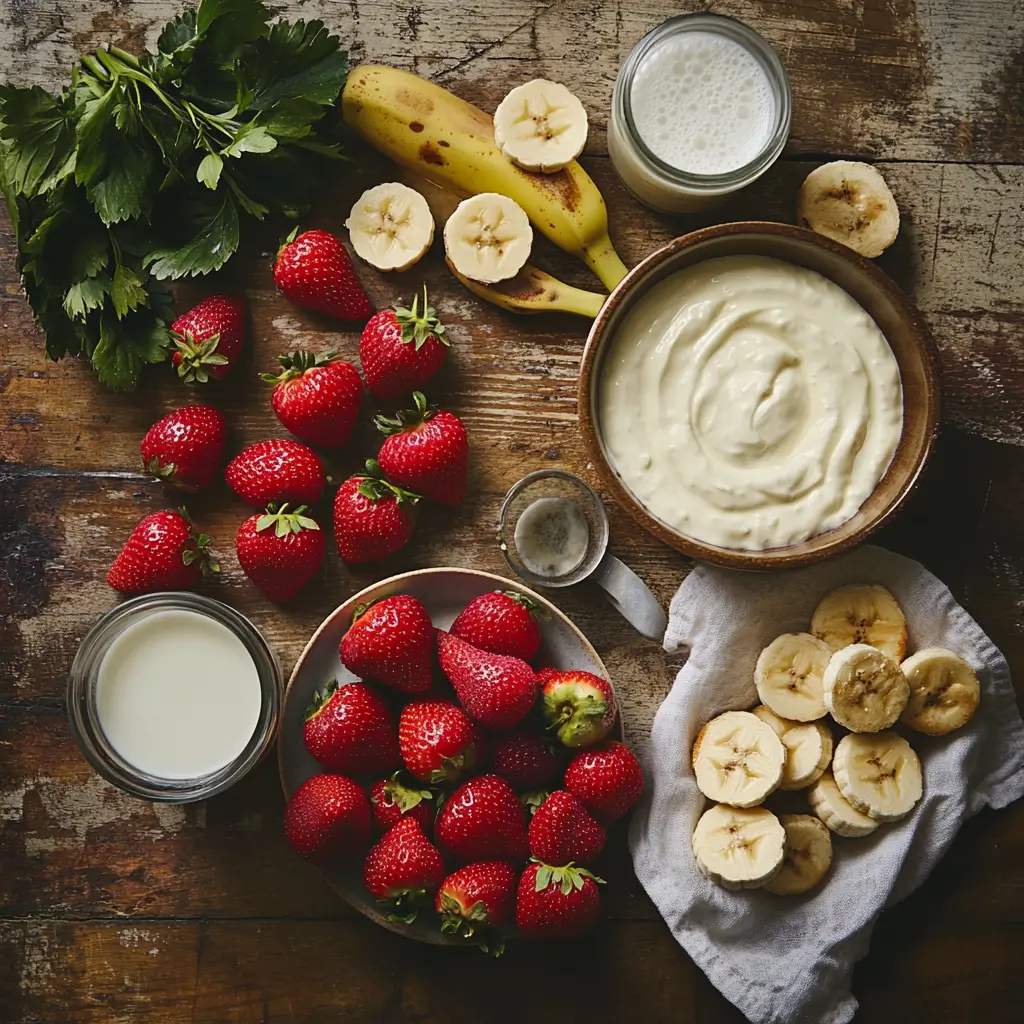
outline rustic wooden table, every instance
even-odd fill
[[[496,963],[474,952],[422,947],[373,926],[345,905],[286,845],[279,825],[283,803],[272,759],[222,798],[189,807],[152,807],[108,787],[86,765],[71,740],[63,708],[64,679],[80,637],[118,598],[104,583],[105,570],[135,521],[167,500],[139,470],[138,440],[152,421],[187,397],[165,367],[153,372],[135,396],[106,393],[77,362],[47,363],[16,277],[7,221],[0,225],[0,665],[0,1019],[14,1021],[371,1021],[740,1020],[682,952],[633,878],[621,831],[607,854],[607,918],[590,940],[555,951],[519,943]],[[664,17],[706,3],[480,0],[456,7],[441,0],[313,0],[278,5],[293,16],[322,17],[349,42],[354,61],[384,61],[421,72],[491,110],[509,85],[540,75],[563,81],[584,100],[593,121],[585,164],[605,192],[619,253],[631,264],[675,234],[718,219],[791,219],[796,185],[822,159],[840,155],[878,160],[905,217],[899,240],[880,264],[916,297],[941,350],[946,380],[945,432],[928,481],[883,543],[919,558],[943,578],[1004,651],[1021,686],[1024,676],[1024,4],[1019,0],[729,0],[712,6],[749,22],[772,41],[791,73],[796,110],[786,157],[755,187],[713,215],[671,221],[651,215],[626,196],[605,156],[606,117],[616,68],[639,37]],[[500,496],[520,475],[543,466],[562,465],[593,479],[575,425],[575,380],[586,324],[570,318],[517,319],[477,302],[447,274],[436,250],[420,267],[401,276],[362,275],[379,307],[409,294],[425,278],[449,327],[454,349],[434,394],[466,418],[473,446],[470,498],[458,514],[426,512],[411,547],[390,562],[352,571],[330,556],[325,577],[286,611],[271,606],[246,582],[233,556],[233,535],[245,511],[222,485],[191,504],[196,519],[215,538],[226,572],[208,591],[241,609],[262,627],[287,667],[325,614],[353,591],[394,570],[447,564],[503,570],[493,531]],[[971,820],[924,888],[884,915],[853,981],[863,1021],[1021,1021],[1018,979],[1024,952],[1024,806]],[[78,52],[112,41],[130,49],[149,44],[177,5],[171,0],[1,0],[0,64],[10,81],[56,87]],[[284,348],[305,345],[356,354],[358,337],[288,304],[272,288],[270,235],[254,239],[216,287],[244,291],[254,315],[249,360],[213,398],[229,417],[236,446],[282,433],[256,375]],[[642,744],[675,668],[659,649],[636,635],[585,585],[557,599],[595,641],[619,685],[630,742]],[[690,566],[611,508],[613,546],[667,602]],[[315,222],[338,231],[353,193],[389,173],[369,158],[320,210]],[[545,246],[538,261],[576,283],[589,283],[578,264]],[[367,432],[333,466],[338,476],[353,468],[372,443]]]

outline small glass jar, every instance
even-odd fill
[[[67,687],[67,707],[72,733],[83,754],[95,770],[109,782],[133,796],[157,802],[185,803],[206,799],[227,789],[240,779],[267,753],[275,738],[283,690],[281,670],[274,655],[256,626],[238,612],[217,600],[189,592],[161,592],[130,599],[104,615],[82,640],[72,665]],[[219,769],[190,778],[165,778],[150,774],[124,759],[105,735],[96,697],[101,666],[114,641],[127,630],[156,613],[175,610],[197,613],[227,628],[242,644],[255,665],[260,690],[259,709],[253,733],[236,757]]]
[[[652,30],[635,46],[620,69],[614,88],[608,133],[608,148],[614,167],[627,188],[644,204],[664,213],[693,212],[716,205],[763,174],[781,154],[789,134],[791,118],[791,95],[788,75],[775,52],[764,38],[745,24],[729,17],[707,13],[674,16]],[[696,32],[721,36],[742,47],[759,65],[769,85],[774,103],[774,118],[767,131],[765,144],[754,157],[741,166],[718,173],[701,174],[679,169],[655,154],[638,131],[633,104],[634,85],[638,72],[654,48],[679,34]]]

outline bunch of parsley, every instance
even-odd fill
[[[167,281],[217,271],[236,251],[245,217],[298,217],[339,153],[335,102],[347,75],[347,57],[320,21],[272,22],[261,0],[202,0],[163,28],[156,51],[137,58],[113,46],[82,56],[72,71],[70,86],[55,96],[38,87],[0,86],[0,180],[14,227],[24,287],[52,359],[69,354],[89,358],[103,384],[125,391],[137,387],[143,365],[167,359],[172,315]]]

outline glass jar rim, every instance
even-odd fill
[[[623,64],[614,89],[613,103],[625,124],[628,137],[640,159],[648,165],[648,169],[673,184],[698,192],[713,194],[734,190],[756,179],[779,157],[788,138],[792,114],[791,88],[787,71],[773,48],[760,33],[735,17],[707,12],[694,12],[669,18],[648,32],[634,47]],[[652,151],[637,128],[632,108],[632,84],[639,67],[656,44],[675,34],[702,29],[725,36],[742,46],[756,59],[766,73],[773,90],[777,106],[776,124],[766,144],[754,158],[738,168],[717,174],[701,174],[682,170],[666,162]]]
[[[249,619],[221,601],[188,591],[161,591],[129,599],[104,614],[85,635],[73,659],[67,682],[66,704],[72,734],[83,756],[104,779],[132,796],[160,803],[187,803],[205,799],[224,791],[242,778],[261,759],[275,739],[282,701],[283,681],[280,665],[262,634]],[[94,704],[98,667],[114,639],[129,627],[143,620],[151,612],[181,610],[205,615],[229,629],[244,644],[257,670],[261,692],[259,717],[249,741],[236,757],[220,769],[195,778],[169,779],[150,774],[123,759],[105,736]]]

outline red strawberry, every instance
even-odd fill
[[[353,775],[390,773],[401,766],[397,737],[390,710],[379,695],[368,685],[358,682],[339,686],[335,680],[325,687],[323,694],[316,694],[306,713],[304,732],[305,745],[312,756],[328,769]]]
[[[429,842],[419,821],[410,816],[403,816],[370,851],[364,863],[363,881],[372,896],[391,910],[391,919],[412,923],[420,906],[429,905],[428,898],[436,892],[444,877],[444,863],[438,850]]]
[[[145,469],[148,473],[165,483],[181,490],[195,492],[209,485],[223,463],[226,450],[226,420],[219,411],[209,406],[193,405],[172,411],[154,424],[141,441],[140,448]]]
[[[178,375],[187,383],[197,382],[206,383],[210,378],[221,379],[228,374],[243,346],[245,335],[246,306],[244,300],[216,294],[203,300],[172,323],[170,330],[175,347],[171,362],[177,369]]]
[[[542,667],[537,670],[536,675],[537,684],[541,689],[551,679],[560,673],[561,670],[550,667]]]
[[[511,864],[503,861],[487,861],[467,865],[457,870],[444,879],[435,899],[435,908],[441,916],[441,931],[447,934],[476,939],[483,949],[497,956],[502,950],[504,941],[491,930],[502,927],[514,911],[517,872]]]
[[[639,798],[644,786],[642,769],[635,755],[622,742],[608,741],[599,747],[583,751],[575,756],[565,772],[564,788],[578,798],[585,808],[602,821],[608,823],[623,817]]]
[[[616,708],[613,692],[608,681],[592,673],[580,670],[568,670],[548,675],[541,688],[542,714],[550,730],[554,731],[562,744],[571,748],[583,748],[596,743],[609,733],[614,723]]]
[[[285,834],[290,844],[303,856],[322,862],[330,862],[350,858],[363,852],[371,842],[371,818],[370,805],[364,792],[355,782],[341,775],[320,774],[307,779],[292,796],[287,805],[284,817]]]
[[[369,391],[378,399],[393,399],[422,387],[435,375],[445,361],[448,344],[444,327],[436,316],[435,310],[428,305],[426,289],[424,285],[422,314],[419,307],[419,297],[414,297],[411,309],[401,307],[376,313],[364,327],[360,343],[360,359]]]
[[[525,596],[513,591],[495,591],[479,595],[466,606],[451,626],[450,633],[481,649],[491,653],[514,656],[529,662],[536,656],[542,639],[538,604]]]
[[[428,789],[416,789],[405,786],[400,780],[398,772],[389,778],[377,780],[371,785],[369,795],[374,819],[381,831],[385,832],[406,815],[413,817],[427,830],[432,824],[437,810],[433,792]]]
[[[441,809],[435,828],[435,836],[441,848],[466,862],[495,859],[521,861],[529,854],[525,812],[508,782],[495,775],[483,775],[469,780],[454,792]]]
[[[300,351],[278,356],[283,370],[278,374],[261,374],[261,379],[274,385],[271,400],[272,407],[280,422],[293,434],[308,444],[337,448],[348,441],[357,420],[361,399],[361,382],[354,365],[336,358],[336,352],[332,350],[321,354]]]
[[[271,502],[286,502],[309,505],[315,504],[321,497],[326,481],[323,465],[318,455],[303,444],[289,439],[271,439],[258,442],[247,447],[229,463],[225,471],[226,482],[244,502],[261,509]]]
[[[373,419],[378,430],[387,435],[378,454],[378,461],[385,473],[397,483],[439,503],[454,507],[460,505],[464,499],[467,473],[468,443],[465,429],[460,419],[449,412],[428,407],[425,396],[417,390],[414,394],[415,410],[402,410],[394,419],[380,415]]]
[[[606,831],[585,809],[578,799],[567,791],[560,790],[552,793],[534,813],[529,824],[529,839],[531,855],[538,860],[559,866],[571,863],[586,865],[599,855],[606,842]]]
[[[210,538],[204,534],[196,536],[186,512],[166,510],[147,515],[138,523],[108,572],[107,581],[111,587],[123,593],[138,594],[164,590],[183,590],[194,586],[205,574],[219,571],[219,564],[211,557],[208,547]]]
[[[442,630],[437,630],[437,640],[440,665],[454,687],[460,701],[474,720],[489,728],[506,729],[518,724],[533,707],[537,694],[534,672],[526,662],[518,658],[487,653]]]
[[[347,251],[336,237],[323,230],[309,230],[297,235],[297,228],[289,236],[277,255],[274,270],[274,276],[277,287],[287,298],[299,305],[343,320],[364,321],[374,313],[373,307],[360,284]]]
[[[456,781],[477,764],[481,753],[476,729],[461,709],[452,703],[436,700],[423,700],[410,703],[402,711],[399,722],[399,743],[402,756],[408,771],[419,780],[435,783]]]
[[[373,460],[368,461],[366,474],[355,476],[345,481],[336,493],[334,507],[334,530],[339,553],[344,562],[352,564],[372,561],[387,557],[399,551],[410,540],[413,530],[413,522],[409,509],[419,500],[419,496],[392,485],[380,477],[378,468]]]
[[[541,863],[530,863],[520,877],[516,903],[516,925],[522,935],[527,938],[568,940],[579,937],[595,924],[600,910],[600,897],[596,883],[604,882],[585,869],[572,866],[554,867]]]
[[[365,680],[390,686],[406,692],[419,693],[430,689],[433,680],[434,630],[430,617],[420,602],[409,595],[399,594],[356,610],[352,625],[343,636],[340,645],[341,661],[353,674]]]
[[[515,788],[528,790],[545,788],[555,784],[561,775],[561,764],[547,740],[532,729],[523,728],[494,735],[492,741],[492,763],[494,772],[507,779]]]
[[[294,598],[315,575],[322,565],[326,548],[326,541],[318,523],[306,515],[306,506],[300,506],[291,513],[287,504],[278,508],[272,503],[264,513],[253,515],[242,523],[236,537],[236,549],[241,569],[263,593],[274,601],[283,602]]]

